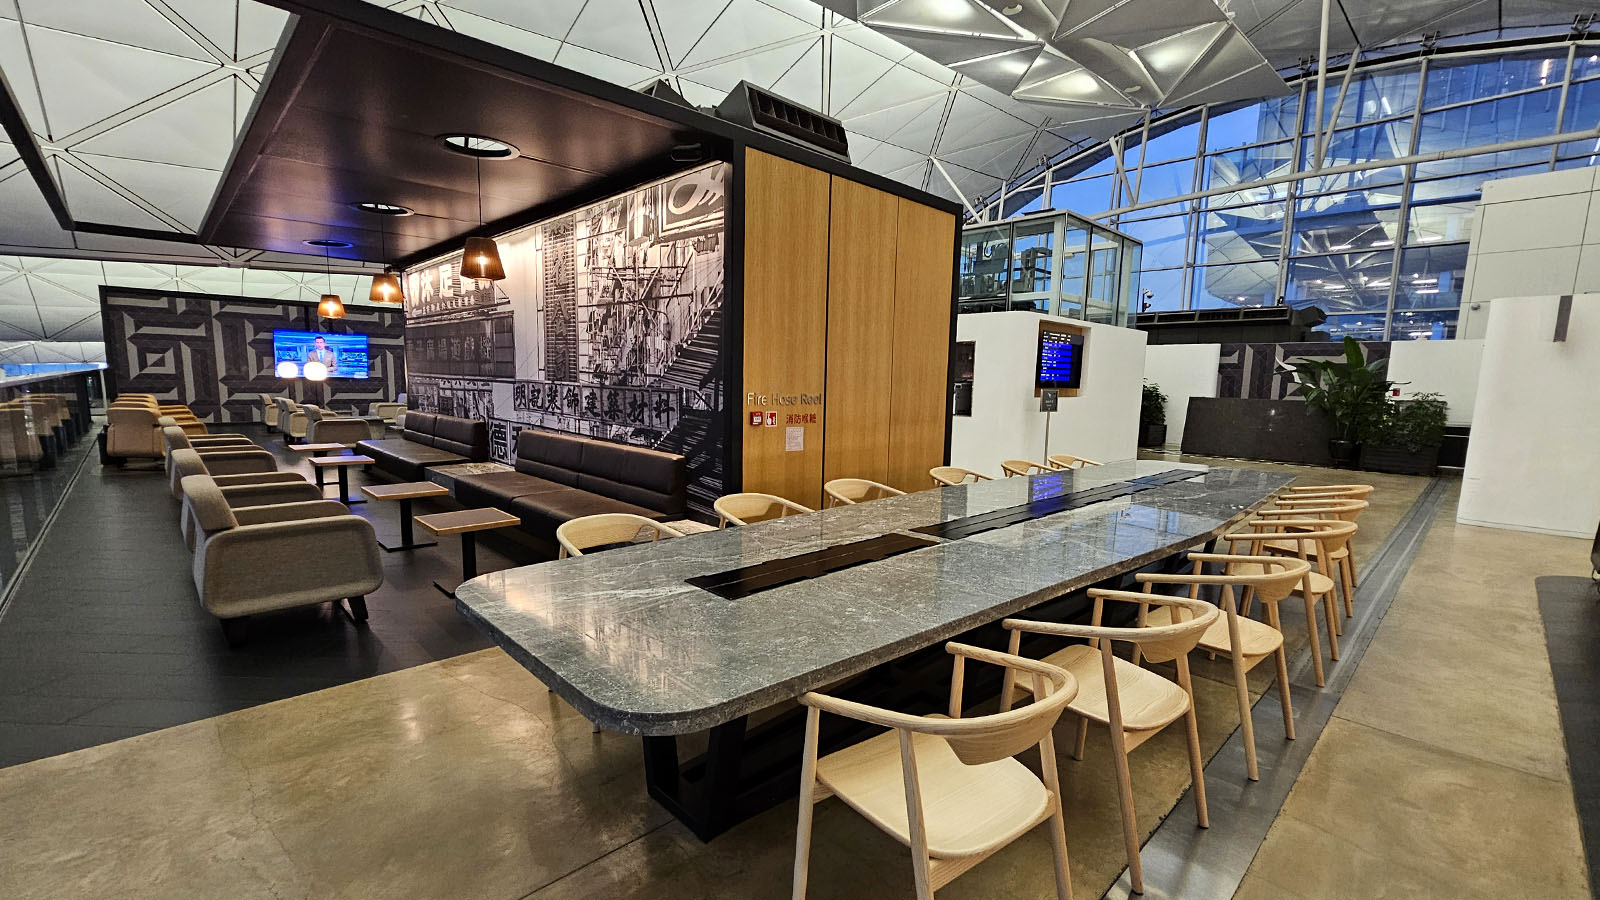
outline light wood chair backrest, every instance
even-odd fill
[[[1091,466],[1100,466],[1104,463],[1070,454],[1050,454],[1047,458],[1047,462],[1057,469],[1085,468]]]
[[[955,657],[948,717],[915,716],[816,693],[805,693],[798,702],[823,711],[905,732],[929,734],[943,738],[961,762],[974,767],[1015,755],[1044,741],[1069,702],[1076,696],[1079,687],[1071,675],[1059,667],[1011,654],[950,642],[945,647]],[[1036,702],[1018,709],[961,719],[964,673],[964,663],[968,658],[1004,667],[1010,678],[1021,672],[1034,684]],[[815,744],[807,752],[815,754]]]
[[[824,491],[829,499],[828,506],[848,505],[895,496],[904,495],[905,492],[871,480],[856,478],[838,478],[824,483]]]
[[[1271,518],[1331,518],[1354,522],[1358,521],[1359,517],[1370,505],[1368,501],[1355,499],[1342,499],[1318,497],[1297,500],[1293,499],[1277,499],[1277,509],[1256,511],[1255,516]]]
[[[555,535],[561,548],[560,558],[581,556],[586,549],[633,541],[643,532],[648,531],[652,541],[662,537],[683,537],[682,533],[666,525],[637,515],[620,513],[605,513],[571,519],[559,526]]]
[[[1358,527],[1356,523],[1337,519],[1292,518],[1285,519],[1253,518],[1244,523],[1252,530],[1232,532],[1221,537],[1230,544],[1230,552],[1235,552],[1236,544],[1243,543],[1249,544],[1248,555],[1266,555],[1265,546],[1270,542],[1295,541],[1297,554],[1300,559],[1315,562],[1316,571],[1332,578],[1332,554],[1337,550],[1347,546]],[[1309,593],[1309,581],[1305,585]]]
[[[929,474],[936,487],[943,486],[953,486],[965,483],[975,483],[981,481],[993,480],[991,476],[975,471],[956,466],[936,466],[929,469]]]
[[[1021,459],[1009,459],[1001,461],[1001,467],[1006,477],[1019,476],[1026,476],[1059,471],[1048,465]]]
[[[1289,486],[1285,492],[1284,499],[1302,499],[1314,497],[1325,497],[1345,499],[1363,499],[1372,493],[1374,489],[1373,485],[1357,484],[1343,484],[1339,485],[1309,485]]]
[[[1191,588],[1190,597],[1195,598],[1202,585],[1221,585],[1230,604],[1222,608],[1229,617],[1236,614],[1231,588],[1241,588],[1248,594],[1267,603],[1277,603],[1294,591],[1311,568],[1310,563],[1304,559],[1279,556],[1191,552],[1187,557],[1194,565],[1190,574],[1156,573],[1136,573],[1135,580],[1146,585],[1147,593],[1157,584],[1186,585]],[[1204,563],[1218,563],[1225,567],[1224,574],[1203,574]],[[1139,620],[1142,626],[1147,608],[1142,606]]]
[[[712,504],[719,515],[719,527],[725,527],[730,524],[742,526],[754,521],[764,521],[814,511],[806,507],[778,496],[761,493],[748,492],[727,495],[719,498]]]

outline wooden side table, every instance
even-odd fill
[[[339,501],[347,505],[366,502],[362,500],[352,500],[349,495],[349,486],[348,471],[350,467],[369,465],[376,461],[372,457],[361,455],[342,455],[327,457],[315,457],[308,461],[319,471],[324,468],[336,468],[338,472]],[[320,475],[317,483],[321,485]]]
[[[362,486],[362,493],[373,501],[398,501],[400,505],[400,519],[401,539],[398,545],[385,544],[382,540],[377,541],[380,547],[388,552],[407,551],[425,547],[436,546],[437,542],[431,541],[420,543],[414,542],[412,500],[432,497],[449,496],[449,491],[441,486],[427,482],[413,482],[392,484]]]
[[[495,508],[482,508],[419,516],[414,517],[416,522],[437,535],[460,534],[462,541],[463,583],[477,577],[476,545],[475,532],[520,525],[520,518]],[[456,589],[446,587],[436,581],[433,585],[442,592],[454,599]]]
[[[287,446],[291,451],[310,454],[313,459],[320,457],[325,453],[349,450],[348,445],[337,443],[323,442],[321,443],[306,443]],[[315,484],[319,487],[324,486],[323,475],[323,470],[319,467],[314,467]]]

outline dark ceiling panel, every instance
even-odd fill
[[[201,233],[208,243],[287,252],[305,252],[303,241],[316,238],[347,240],[356,246],[333,254],[346,259],[390,261],[459,239],[479,226],[479,164],[443,148],[436,138],[445,132],[487,135],[516,145],[524,157],[481,164],[482,222],[498,222],[612,185],[621,189],[640,174],[669,169],[671,148],[685,142],[715,143],[711,133],[435,47],[424,47],[337,20],[302,16],[280,54],[227,172]],[[419,215],[387,219],[348,208],[361,200],[409,206]],[[382,248],[380,227],[387,228],[387,254]]]

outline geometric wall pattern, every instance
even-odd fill
[[[1345,358],[1340,344],[1318,343],[1226,343],[1221,345],[1218,369],[1218,397],[1231,398],[1282,400],[1290,397],[1294,389],[1292,374],[1284,370],[1283,363],[1292,360],[1319,360],[1339,361]],[[1392,345],[1386,341],[1361,341],[1361,346],[1369,362],[1389,359]]]
[[[325,322],[322,330],[332,333],[356,333],[369,335],[370,375],[367,379],[331,379],[320,383],[278,377],[274,371],[273,330],[316,330],[316,312],[312,306],[226,299],[120,295],[109,291],[105,310],[108,356],[107,383],[111,394],[128,391],[182,398],[203,422],[251,422],[260,419],[260,393],[280,395],[347,413],[354,407],[364,414],[372,401],[393,399],[403,388],[403,316],[398,310],[352,309],[345,319]]]
[[[329,277],[325,272],[294,272],[262,269],[30,257],[0,256],[0,363],[40,363],[74,361],[105,362],[100,314],[100,289],[102,285],[279,300],[315,302],[328,289]],[[333,288],[350,307],[367,306],[371,277],[335,272],[332,276]]]

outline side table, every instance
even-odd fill
[[[476,542],[474,536],[476,532],[520,525],[520,518],[495,508],[481,508],[419,516],[414,517],[416,522],[436,535],[461,534],[462,544],[463,583],[477,577]],[[442,592],[454,599],[456,589],[446,587],[436,581],[433,585]]]

